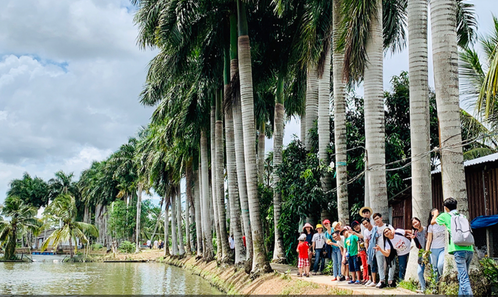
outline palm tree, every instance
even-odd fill
[[[463,165],[463,158],[460,115],[459,98],[458,62],[457,41],[457,32],[456,28],[457,20],[456,16],[457,6],[455,1],[451,0],[431,0],[431,23],[433,50],[434,68],[434,75],[437,105],[440,133],[440,148],[442,171],[443,197],[452,197],[458,200],[459,207],[459,211],[467,215],[468,213],[468,203],[466,191],[465,176]]]
[[[256,274],[263,272],[271,271],[271,267],[266,259],[266,253],[264,247],[261,221],[259,205],[256,162],[255,143],[254,106],[250,45],[248,33],[247,13],[245,3],[239,0],[237,0],[238,28],[239,32],[238,37],[238,55],[240,83],[240,91],[243,129],[245,166],[246,170],[246,178],[249,206],[253,245],[253,253],[252,272]]]
[[[347,148],[346,135],[346,102],[345,93],[346,83],[343,75],[344,67],[344,53],[336,47],[339,42],[341,32],[339,28],[342,20],[341,13],[341,6],[342,4],[340,0],[334,0],[333,17],[333,75],[334,97],[334,127],[335,149],[335,160],[336,180],[337,196],[338,220],[347,224],[349,223],[349,206],[347,186],[347,156],[346,152]]]
[[[37,208],[25,203],[22,199],[16,196],[8,196],[5,201],[3,207],[1,207],[1,213],[3,216],[10,217],[10,221],[0,220],[0,242],[6,242],[4,253],[4,260],[12,260],[16,259],[15,252],[18,232],[24,229],[36,233],[42,223],[35,217],[37,213]]]
[[[73,239],[75,244],[78,238],[82,244],[88,244],[87,235],[95,237],[99,237],[99,233],[96,227],[90,224],[76,221],[77,210],[74,196],[67,194],[61,194],[54,199],[44,210],[44,215],[49,222],[50,226],[55,226],[59,225],[60,227],[53,232],[45,241],[42,245],[41,249],[42,251],[46,250],[49,245],[56,246],[66,241],[69,241],[70,257],[72,258],[77,247],[76,243],[73,251]]]

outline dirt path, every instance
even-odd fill
[[[298,271],[297,267],[281,264],[271,264],[272,268],[276,271],[280,273],[285,273],[289,275],[292,279],[315,283],[321,285],[331,286],[338,289],[344,290],[348,290],[352,291],[354,295],[422,295],[403,288],[387,288],[381,289],[369,287],[362,285],[351,285],[344,281],[341,282],[337,281],[331,281],[332,276],[328,275],[315,275],[308,277],[297,277],[297,273]]]

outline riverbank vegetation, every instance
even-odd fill
[[[358,1],[354,0],[316,1],[153,1],[131,0],[136,7],[135,20],[139,30],[138,43],[141,48],[158,50],[158,54],[150,63],[144,87],[139,99],[142,104],[155,107],[151,121],[105,160],[95,161],[75,179],[73,173],[58,172],[48,181],[27,174],[11,182],[2,214],[12,220],[2,220],[1,240],[7,257],[13,257],[15,246],[41,248],[68,247],[72,256],[75,249],[99,243],[107,252],[137,252],[164,243],[163,255],[180,256],[193,253],[207,262],[215,259],[221,263],[245,264],[254,276],[270,271],[269,261],[295,263],[297,233],[305,221],[315,223],[325,218],[346,223],[358,218],[358,209],[367,204],[388,219],[388,202],[409,190],[415,202],[413,214],[428,214],[431,207],[430,170],[440,163],[445,169],[443,191],[456,198],[464,213],[468,209],[462,160],[496,152],[496,134],[485,118],[474,117],[459,108],[458,77],[445,75],[458,73],[455,57],[457,46],[468,47],[474,42],[476,25],[472,6],[459,1],[436,1],[448,4],[436,12],[451,11],[449,15],[434,13],[430,21],[452,19],[452,26],[444,27],[434,35],[434,45],[451,35],[451,50],[434,55],[435,90],[429,91],[427,61],[427,2],[420,15],[404,1]],[[419,49],[419,55],[410,55],[410,65],[426,65],[420,69],[402,73],[391,80],[392,90],[383,92],[383,52],[406,47],[406,28],[422,34],[411,50]],[[283,143],[284,124],[293,118],[300,118],[301,135],[284,148]],[[43,207],[43,228],[30,228],[28,223],[11,224],[22,215],[36,222],[36,210]],[[273,137],[273,153],[266,154],[265,139]],[[490,102],[478,104],[477,113],[489,112]],[[16,200],[18,210],[8,212],[7,202]],[[354,93],[359,84],[364,85],[364,98]],[[155,205],[143,195],[159,197],[159,205]],[[415,22],[407,24],[407,14],[413,13]]]

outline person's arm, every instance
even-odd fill
[[[362,239],[364,238],[363,233],[362,235],[360,230],[360,233],[357,232],[353,230],[354,234],[359,238],[363,238]]]
[[[379,246],[377,245],[373,248],[377,251],[381,251],[382,254],[386,257],[388,257],[390,253],[390,249],[386,250],[383,249]]]
[[[315,251],[315,242],[313,242],[312,245],[312,250],[314,254]]]
[[[436,209],[432,219],[431,221],[431,225],[433,225],[437,223],[437,222],[436,220],[439,215],[439,211]]]
[[[433,236],[433,233],[428,233],[427,236],[426,246],[425,250],[427,251],[431,249],[430,248],[432,243]]]
[[[365,249],[368,249],[369,244],[370,240],[369,238],[365,238],[364,245],[365,243]]]

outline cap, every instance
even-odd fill
[[[301,234],[298,239],[300,241],[305,241],[306,239],[306,235],[305,234]]]

